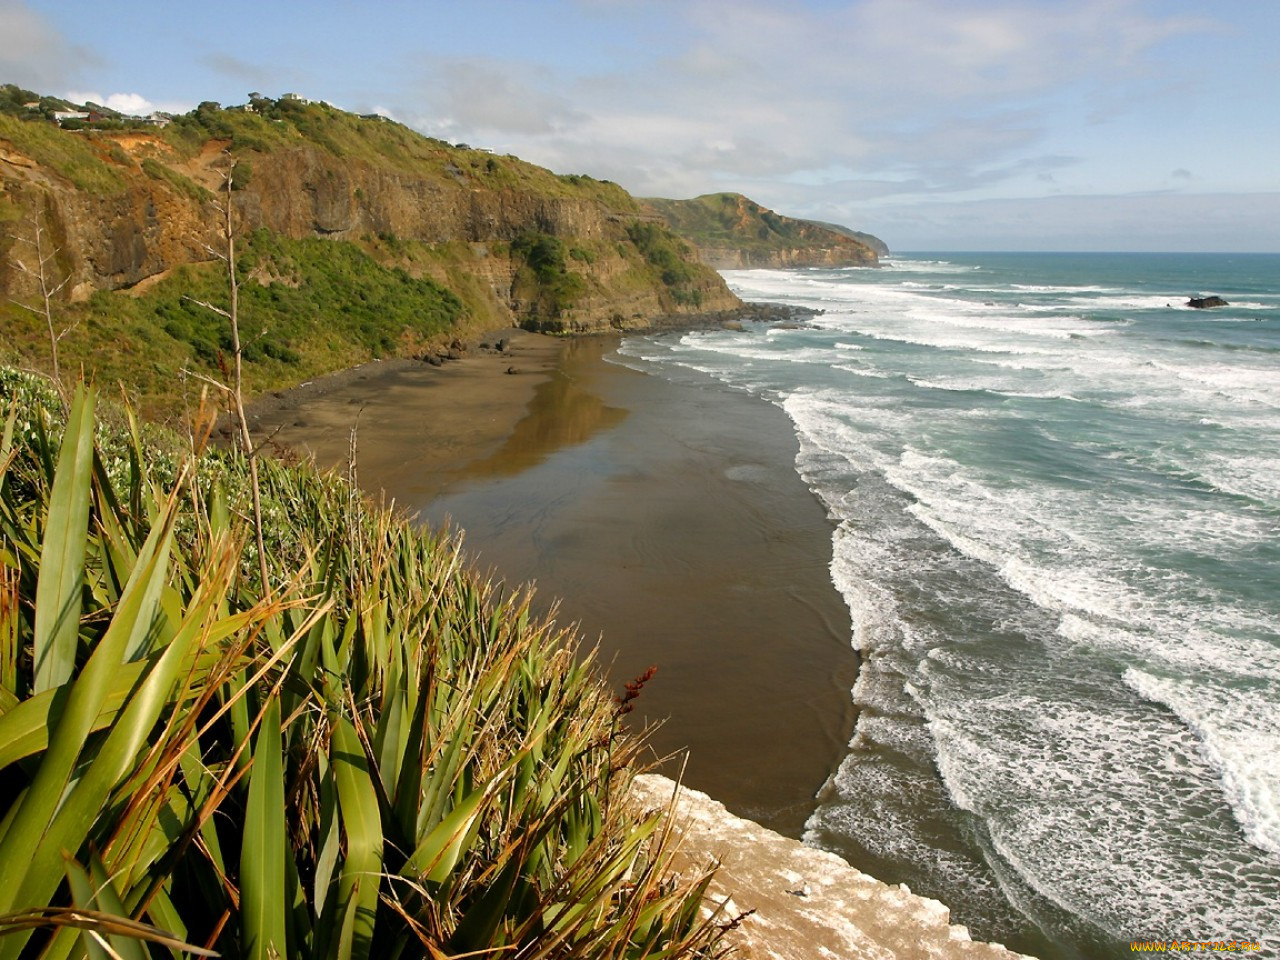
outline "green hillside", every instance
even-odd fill
[[[211,102],[174,118],[131,119],[92,104],[74,105],[7,85],[0,92],[0,319],[8,335],[0,346],[0,360],[46,370],[52,320],[65,369],[83,369],[102,384],[124,383],[148,415],[171,411],[190,399],[192,378],[220,376],[230,334],[216,311],[228,308],[223,205],[230,203],[236,240],[248,391],[285,387],[377,357],[442,353],[453,340],[512,325],[553,332],[645,327],[664,318],[734,308],[739,302],[687,244],[647,218],[639,203],[618,185],[580,175],[561,175],[524,161],[422,136],[395,122],[286,96],[227,107]],[[77,106],[86,118],[54,122],[58,111]]]
[[[718,192],[689,200],[645,199],[645,205],[672,229],[697,247],[705,261],[716,266],[746,266],[875,265],[879,251],[887,252],[885,245],[876,238],[844,227],[783,216],[739,194]]]

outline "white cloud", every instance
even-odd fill
[[[1151,12],[1143,0],[1076,0],[1070,3],[1015,0],[877,0],[808,6],[753,0],[691,0],[661,5],[669,24],[666,49],[653,51],[640,66],[584,79],[525,64],[460,59],[440,66],[422,89],[420,108],[403,113],[432,116],[431,130],[497,147],[549,166],[607,176],[642,194],[688,195],[769,178],[820,181],[833,169],[846,169],[862,179],[900,182],[930,192],[990,189],[1003,178],[1047,191],[1046,181],[1036,179],[1037,146],[1058,116],[1064,91],[1082,102],[1114,103],[1149,81],[1150,54],[1168,40],[1212,28],[1206,21]],[[621,31],[638,8],[633,3],[578,0]]]
[[[157,111],[176,113],[186,112],[192,109],[192,105],[176,102],[156,103],[137,93],[113,93],[105,96],[95,91],[72,90],[63,94],[64,99],[76,104],[94,103],[126,115],[137,116],[144,116]]]
[[[464,127],[482,134],[495,134],[523,136],[551,134],[581,119],[566,97],[556,89],[555,80],[547,70],[500,62],[476,59],[448,61],[430,65],[428,87],[433,93],[432,104],[442,115],[459,118]]]

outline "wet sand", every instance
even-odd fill
[[[509,357],[473,357],[437,369],[398,369],[347,380],[284,409],[260,411],[259,429],[284,424],[276,440],[314,453],[322,464],[344,463],[357,410],[359,481],[366,490],[380,489],[426,523],[459,525],[476,563],[512,583],[536,580],[539,608],[579,625],[589,642],[597,641],[616,689],[654,664],[659,669],[636,702],[635,720],[664,721],[651,742],[660,754],[689,750],[684,781],[724,802],[730,811],[798,837],[816,793],[841,756],[852,726],[850,694],[858,665],[849,644],[849,616],[829,577],[831,527],[822,508],[793,470],[797,441],[783,412],[765,402],[716,386],[681,386],[605,361],[617,343],[608,339],[552,341],[526,334],[515,337]],[[678,774],[680,760],[663,769]]]

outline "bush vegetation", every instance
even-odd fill
[[[239,246],[240,304],[247,392],[282,388],[374,358],[415,353],[425,343],[452,330],[464,312],[456,295],[428,279],[412,277],[402,269],[384,266],[353,243],[318,238],[293,240],[259,229]],[[75,327],[62,343],[69,367],[81,366],[102,384],[127,383],[148,415],[165,415],[181,408],[183,370],[218,377],[232,346],[226,320],[195,301],[226,307],[226,278],[223,264],[186,264],[136,296],[104,291],[61,310],[65,324]],[[38,317],[8,304],[0,305],[0,317],[12,336],[8,347],[22,358],[38,359],[48,344]]]
[[[171,168],[152,157],[147,157],[142,160],[140,165],[143,172],[154,179],[166,182],[176,188],[181,194],[198,203],[203,203],[213,199],[213,194],[208,189],[197,183],[187,176]]]
[[[568,268],[567,259],[569,252],[562,240],[552,235],[538,232],[527,232],[511,243],[512,255],[521,259],[524,265],[516,279],[517,290],[525,294],[533,303],[532,315],[524,324],[531,329],[558,333],[564,326],[559,319],[586,291],[586,282],[582,276]]]
[[[646,260],[657,272],[662,283],[668,287],[677,303],[697,306],[701,301],[701,291],[697,285],[702,273],[688,245],[663,225],[645,221],[632,221],[627,227],[627,235]]]
[[[227,957],[404,957],[619,958],[664,960],[715,955],[720,929],[701,912],[706,875],[675,880],[660,820],[640,817],[623,801],[639,743],[620,728],[623,703],[608,696],[570,635],[529,617],[527,596],[506,594],[470,571],[453,540],[414,528],[365,502],[339,478],[273,462],[261,464],[269,582],[262,583],[245,514],[247,469],[239,453],[193,453],[124,417],[98,421],[93,392],[78,388],[64,422],[43,412],[60,408],[53,391],[35,378],[0,369],[0,922],[0,957],[171,956],[211,950]]]
[[[81,189],[103,195],[113,195],[125,190],[126,181],[117,168],[102,157],[108,148],[99,149],[98,141],[87,135],[73,135],[42,118],[30,120],[0,111],[0,138],[15,144],[22,152],[41,165],[64,177]]]

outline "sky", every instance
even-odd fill
[[[251,91],[274,97],[290,91],[355,112],[381,112],[428,135],[516,155],[554,170],[614,180],[636,195],[684,198],[720,191],[738,191],[783,214],[840,223],[878,235],[896,251],[1061,250],[1280,252],[1280,0],[672,0],[220,0],[214,3],[179,0],[0,0],[0,81],[131,112],[186,111],[202,101],[243,104]]]

